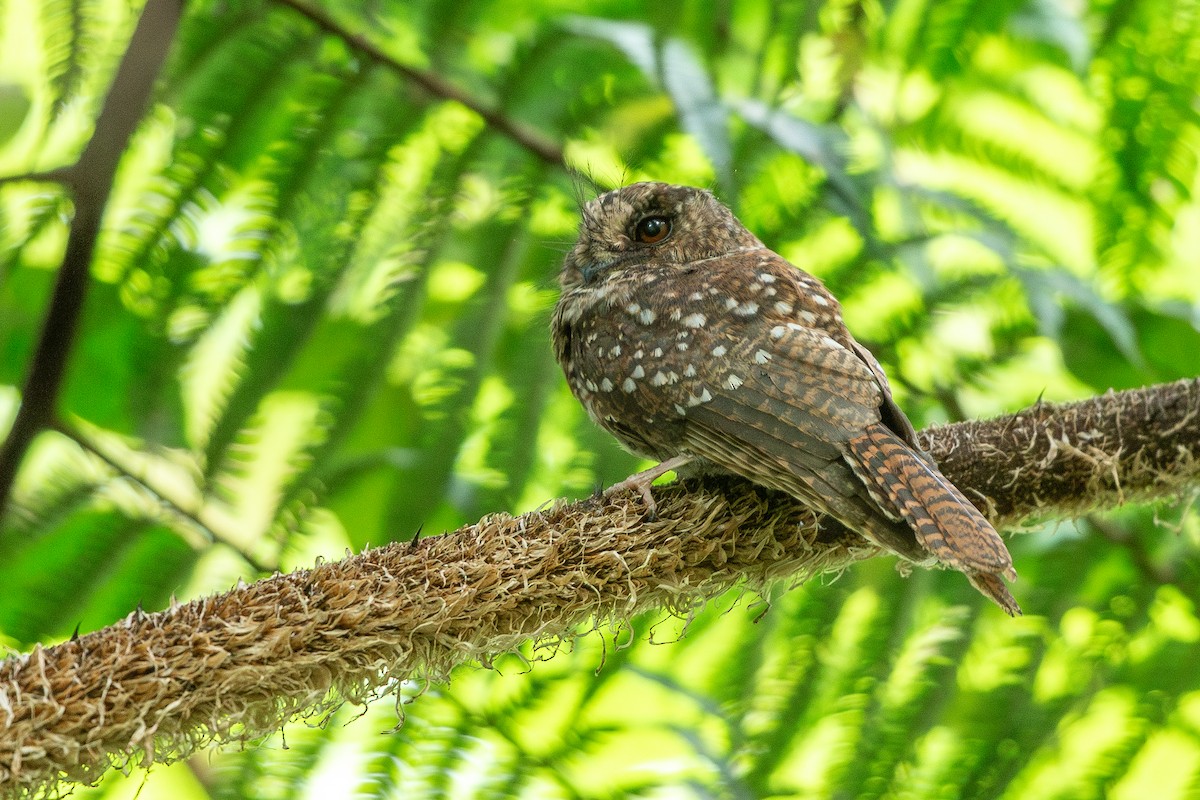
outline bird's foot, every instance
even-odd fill
[[[637,473],[610,487],[604,494],[610,494],[633,489],[637,490],[641,495],[651,518],[655,518],[657,508],[651,492],[651,484],[664,474],[683,466],[692,460],[692,456],[677,456],[666,460],[650,468]]]

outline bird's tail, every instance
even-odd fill
[[[867,487],[876,501],[906,521],[913,530],[919,543],[942,563],[963,572],[975,587],[1011,615],[1020,614],[1019,607],[999,576],[1014,580],[1016,576],[1009,553],[1002,539],[989,522],[935,466],[919,454],[882,423],[876,423],[848,442],[850,452],[847,460],[857,476]]]

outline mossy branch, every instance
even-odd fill
[[[641,502],[630,495],[596,498],[518,517],[495,515],[446,535],[374,549],[340,561],[272,578],[152,614],[137,612],[114,626],[0,663],[0,796],[59,791],[65,782],[94,782],[110,767],[173,761],[213,742],[257,738],[294,716],[324,711],[343,700],[366,701],[412,676],[443,680],[454,665],[471,659],[485,663],[527,641],[565,637],[587,620],[620,621],[649,608],[691,609],[732,586],[758,587],[775,578],[802,579],[876,554],[861,538],[822,522],[795,501],[731,480],[657,488],[658,517],[648,520]],[[933,428],[922,439],[946,472],[1002,527],[1031,516],[1070,516],[1136,499],[1178,496],[1200,483],[1200,380],[1190,380],[1063,405],[1042,404],[1010,417]]]

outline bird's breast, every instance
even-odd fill
[[[714,295],[678,273],[664,276],[649,268],[632,281],[614,281],[594,287],[580,287],[564,295],[555,316],[556,352],[573,393],[596,422],[616,436],[629,450],[650,457],[664,459],[679,454],[689,410],[712,400],[707,364],[727,346],[720,344],[714,319],[718,310]]]

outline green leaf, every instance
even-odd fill
[[[657,84],[661,73],[659,67],[659,56],[655,43],[655,33],[652,27],[645,23],[620,22],[591,17],[571,16],[561,21],[562,26],[575,34],[608,41],[619,49],[650,81]]]
[[[15,83],[3,82],[0,86],[0,147],[4,146],[16,135],[23,125],[31,107],[32,101],[23,85]]]
[[[729,134],[729,114],[724,104],[718,97],[707,70],[696,58],[687,44],[675,38],[669,38],[663,43],[661,56],[662,82],[678,110],[684,130],[694,136],[713,164],[721,186],[733,189],[733,160]]]
[[[1013,272],[1025,288],[1027,299],[1044,335],[1058,339],[1066,326],[1068,309],[1075,308],[1090,316],[1106,333],[1110,343],[1116,345],[1119,351],[1136,369],[1145,363],[1137,341],[1137,333],[1127,314],[1120,306],[1103,300],[1091,285],[1064,269],[1056,268],[1040,270],[1014,267]],[[1068,350],[1068,358],[1073,354]]]

